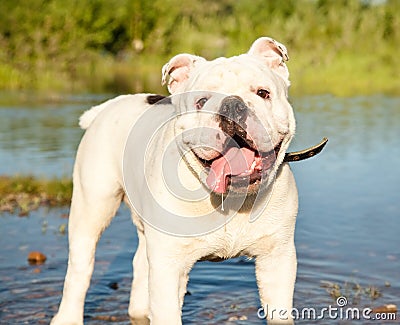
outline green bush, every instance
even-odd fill
[[[170,56],[180,52],[192,52],[210,59],[221,55],[234,55],[246,51],[255,38],[265,35],[271,36],[286,44],[292,59],[289,64],[293,80],[293,92],[298,93],[329,92],[341,94],[380,92],[400,94],[399,68],[393,60],[400,40],[400,1],[337,0],[287,0],[283,1],[265,0],[190,0],[186,1],[170,0],[70,0],[1,0],[0,5],[0,89],[16,89],[23,88],[72,91],[133,91],[160,90],[151,80],[158,80],[161,66]]]

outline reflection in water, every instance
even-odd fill
[[[71,174],[76,149],[83,131],[78,128],[78,118],[85,110],[105,99],[105,96],[87,95],[89,96],[69,97],[62,101],[28,105],[26,102],[19,106],[0,106],[0,174],[30,174],[42,176],[65,176]]]
[[[330,140],[323,152],[315,158],[292,164],[299,190],[300,207],[296,231],[296,240],[299,264],[295,295],[295,306],[321,308],[333,304],[333,300],[320,284],[322,280],[343,284],[347,281],[354,281],[362,286],[375,285],[384,295],[374,302],[364,295],[359,306],[373,306],[400,302],[400,235],[400,199],[400,147],[398,143],[400,136],[400,99],[377,96],[340,99],[326,95],[292,99],[297,119],[297,134],[290,149],[297,150],[314,144],[326,135]],[[12,324],[33,323],[47,323],[59,302],[67,257],[67,238],[56,233],[59,225],[67,221],[59,217],[67,211],[58,209],[48,210],[42,208],[25,220],[11,215],[0,215],[0,319]],[[71,171],[76,148],[82,132],[76,125],[80,114],[94,104],[102,101],[105,96],[83,96],[54,104],[28,106],[0,107],[0,174],[68,175]],[[199,262],[192,271],[183,313],[184,324],[223,324],[230,318],[246,316],[247,320],[236,321],[237,324],[262,324],[255,315],[259,306],[252,261],[235,259],[221,263]],[[113,323],[130,324],[126,315],[128,304],[131,276],[131,260],[137,240],[127,209],[121,208],[118,215],[99,243],[95,273],[88,295],[86,310],[86,324],[99,324],[102,316],[115,316]],[[26,265],[27,250],[44,250],[48,257],[45,265],[38,271]],[[119,282],[119,290],[111,290],[109,284]],[[47,221],[47,232],[43,235],[40,226]],[[324,324],[337,324],[337,320],[324,320]],[[299,321],[301,325],[310,321]]]
[[[400,134],[399,126],[400,110],[400,98],[378,97],[340,98],[325,96],[317,96],[315,97],[308,97],[292,100],[295,110],[298,123],[297,134],[298,138],[312,139],[316,132],[327,135],[331,140],[329,145],[335,150],[329,150],[330,154],[335,154],[346,155],[351,151],[363,156],[375,156],[374,151],[385,149],[385,143],[393,143]]]

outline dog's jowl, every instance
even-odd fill
[[[74,186],[69,222],[69,258],[62,299],[57,313],[52,320],[52,325],[71,324],[83,324],[85,298],[93,270],[96,245],[103,230],[107,227],[123,200],[131,207],[133,221],[137,228],[139,243],[133,262],[133,280],[128,314],[133,319],[149,319],[152,325],[181,325],[181,312],[190,270],[196,261],[207,259],[221,260],[244,255],[255,259],[256,277],[262,307],[268,305],[269,310],[291,310],[296,273],[296,252],[294,242],[294,231],[298,205],[296,184],[285,155],[295,132],[295,120],[292,108],[288,101],[289,74],[285,61],[289,60],[285,46],[268,37],[256,39],[247,53],[237,56],[209,61],[199,56],[180,54],[172,58],[162,69],[162,81],[167,84],[171,96],[167,98],[151,94],[124,95],[110,100],[84,113],[80,119],[80,126],[86,130],[77,152],[73,175]],[[174,191],[176,182],[196,199],[189,199]],[[291,319],[270,319],[270,323],[293,323]]]

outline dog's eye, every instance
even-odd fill
[[[257,95],[262,98],[265,99],[271,98],[270,97],[270,91],[269,91],[265,89],[260,89],[257,91]]]
[[[196,109],[200,110],[204,106],[208,99],[209,98],[200,98],[196,103],[195,105]]]

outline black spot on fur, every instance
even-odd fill
[[[148,95],[146,99],[147,103],[152,105],[155,104],[171,104],[171,99],[168,97],[161,95]]]

